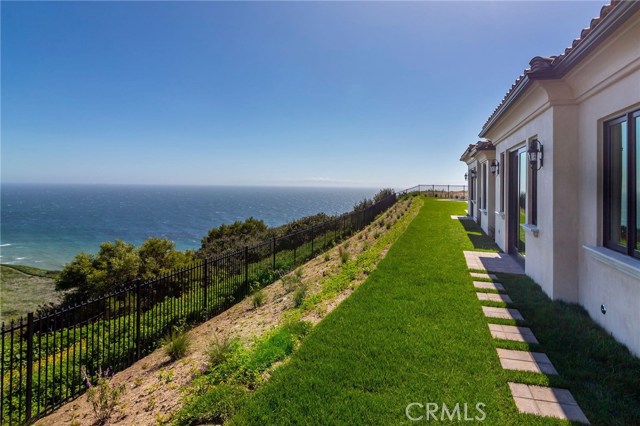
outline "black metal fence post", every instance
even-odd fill
[[[27,318],[27,344],[26,351],[27,349],[26,360],[26,387],[25,391],[26,395],[25,402],[26,415],[25,420],[29,420],[32,415],[31,404],[32,406],[32,386],[33,364],[33,344],[34,324],[33,313],[29,312]]]
[[[276,269],[276,237],[273,237],[272,242],[272,266],[274,273]]]
[[[140,278],[135,280],[136,302],[136,309],[135,336],[136,356],[137,360],[141,358],[142,349],[141,346],[141,306],[141,282]]]
[[[245,246],[244,249],[244,270],[245,280],[244,278],[245,286],[245,294],[249,294],[249,290],[248,271],[248,246]]]
[[[208,267],[208,263],[207,259],[203,259],[202,264],[203,287],[203,311],[206,317],[207,316],[208,306],[208,292],[209,280]]]

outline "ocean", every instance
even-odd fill
[[[96,253],[101,242],[119,239],[138,245],[150,236],[170,238],[180,250],[199,248],[201,240],[211,228],[252,217],[264,220],[269,226],[278,226],[298,218],[318,213],[337,214],[351,210],[355,203],[376,193],[378,189],[352,188],[248,187],[210,186],[85,185],[5,184],[0,185],[0,263],[29,265],[47,269],[60,269],[80,252]]]

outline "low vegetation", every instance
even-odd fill
[[[366,281],[344,302],[319,324],[284,365],[272,372],[270,380],[250,395],[228,423],[234,425],[269,424],[307,424],[313,419],[314,424],[411,424],[404,413],[408,403],[437,401],[452,407],[457,403],[483,404],[487,425],[560,425],[568,422],[519,414],[506,383],[512,381],[558,385],[571,391],[593,424],[621,425],[640,424],[640,410],[638,406],[640,361],[593,323],[581,308],[549,300],[533,282],[525,277],[501,276],[502,281],[541,342],[535,349],[547,353],[558,370],[558,377],[502,370],[495,348],[509,346],[491,338],[462,253],[475,247],[459,221],[451,220],[450,215],[462,213],[464,204],[427,200],[421,212]],[[342,267],[345,271],[355,260]]]
[[[95,378],[91,380],[86,371],[82,371],[87,388],[87,398],[92,407],[95,418],[95,424],[100,425],[107,423],[118,404],[126,389],[125,384],[114,384],[112,381],[112,375],[109,369],[104,371],[100,368],[97,372]]]
[[[227,341],[223,346],[218,339],[212,343],[213,350],[208,371],[194,381],[192,393],[186,397],[185,404],[175,417],[174,421],[176,425],[185,426],[207,423],[219,423],[227,421],[242,405],[248,392],[265,380],[264,373],[273,365],[292,353],[296,345],[312,329],[308,322],[293,322],[281,326],[247,346],[243,346],[238,340]]]
[[[9,321],[25,315],[29,312],[34,312],[40,305],[47,304],[58,304],[63,295],[55,290],[55,277],[57,273],[30,267],[26,267],[15,265],[0,265],[0,321]]]
[[[165,352],[170,358],[173,361],[177,360],[185,356],[190,346],[190,336],[181,328],[175,328],[164,338],[162,343]]]

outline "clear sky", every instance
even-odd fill
[[[532,57],[560,54],[600,10],[601,2],[180,2],[1,2],[1,78],[2,182],[12,182],[372,186],[406,187],[416,184],[461,184],[465,169],[458,159],[467,145],[474,142],[483,124]]]

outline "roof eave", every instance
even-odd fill
[[[519,80],[516,86],[504,102],[502,102],[495,114],[494,113],[489,121],[488,121],[479,134],[479,137],[486,138],[487,133],[491,128],[502,116],[511,105],[516,102],[520,95],[525,92],[527,88],[531,85],[532,81],[526,73],[523,78]]]
[[[503,115],[531,85],[534,80],[545,80],[562,78],[587,55],[592,51],[604,40],[621,25],[634,14],[640,10],[640,1],[621,1],[616,7],[612,9],[603,21],[593,29],[585,39],[574,48],[555,66],[550,70],[535,72],[527,72],[518,82],[515,87],[501,104],[482,129],[478,136],[484,137],[493,126]]]

